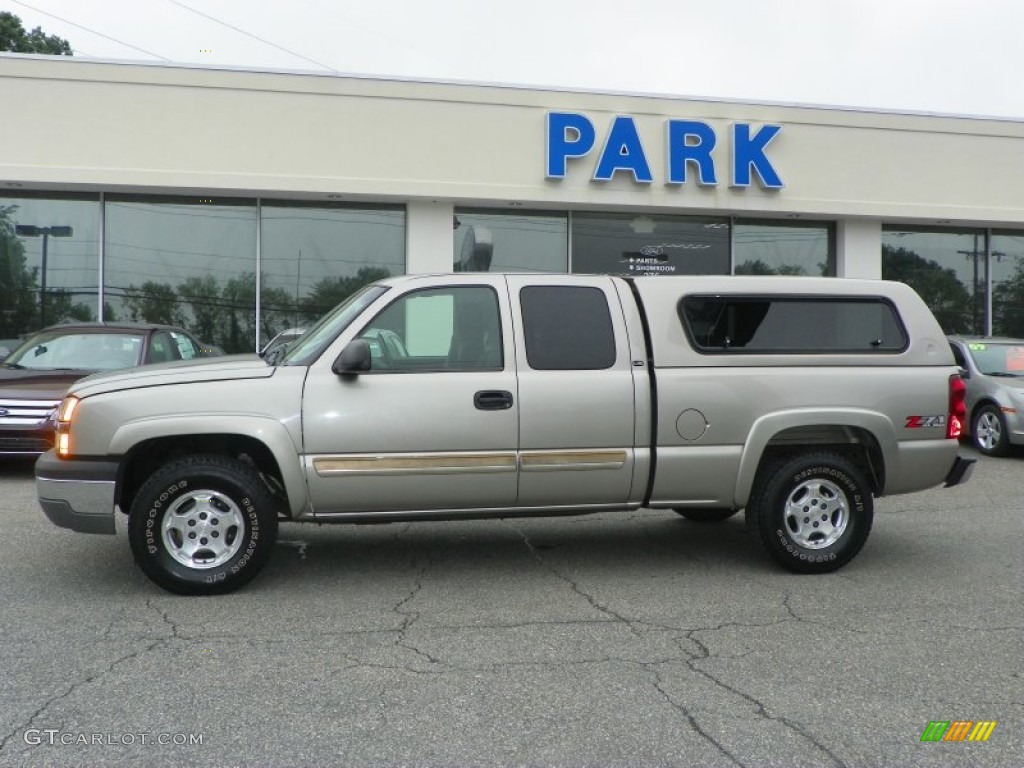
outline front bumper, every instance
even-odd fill
[[[59,460],[51,449],[38,459],[35,466],[36,484],[38,500],[45,514],[55,525],[81,532],[107,534],[115,534],[114,505],[118,460]]]
[[[958,455],[951,469],[946,478],[944,487],[950,487],[967,482],[972,474],[977,460],[974,458],[963,457]]]

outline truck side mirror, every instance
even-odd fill
[[[332,371],[339,375],[353,375],[371,370],[371,353],[369,343],[364,339],[355,339],[346,345],[332,366]]]
[[[959,373],[961,378],[965,380],[970,378],[970,371],[964,367],[959,367]]]

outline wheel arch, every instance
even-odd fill
[[[980,396],[978,400],[971,406],[967,415],[967,429],[973,432],[973,425],[976,414],[981,408],[990,405],[1000,410],[1003,406],[992,394],[985,394]]]
[[[224,424],[212,420],[194,419],[175,419],[173,433],[168,434],[166,420],[134,422],[124,426],[115,433],[110,452],[122,456],[115,501],[122,511],[127,512],[136,493],[149,476],[161,466],[178,457],[196,454],[212,454],[243,458],[262,474],[275,495],[282,500],[281,509],[287,516],[296,517],[307,505],[307,494],[296,447],[280,422],[263,418],[241,419],[232,416],[230,429],[224,429]]]
[[[888,417],[878,412],[857,409],[831,410],[801,409],[765,415],[754,423],[744,447],[735,486],[735,503],[739,508],[747,505],[759,470],[766,464],[796,453],[811,450],[831,450],[848,457],[862,469],[871,486],[872,493],[877,496],[884,493],[887,467],[892,467],[898,453],[894,425]]]

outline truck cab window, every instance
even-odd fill
[[[499,308],[496,294],[491,288],[482,286],[450,287],[417,291],[402,296],[373,319],[359,336],[370,344],[372,371],[441,371],[502,370],[503,358]]]
[[[520,291],[520,299],[528,365],[535,370],[601,370],[611,368],[616,358],[614,331],[606,297],[600,289],[588,286],[527,286]]]

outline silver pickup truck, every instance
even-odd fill
[[[849,562],[864,545],[873,521],[873,497],[965,482],[974,461],[957,455],[964,414],[964,388],[947,341],[930,311],[911,289],[900,283],[819,278],[446,274],[396,277],[365,286],[271,360],[235,357],[150,366],[88,377],[74,386],[59,408],[56,448],[39,459],[36,468],[39,501],[53,523],[73,530],[114,534],[116,510],[126,513],[130,546],[142,571],[167,591],[190,594],[228,592],[251,580],[269,558],[280,520],[349,523],[553,515],[666,507],[693,521],[717,522],[744,508],[748,526],[782,567],[807,574],[831,571]]]

